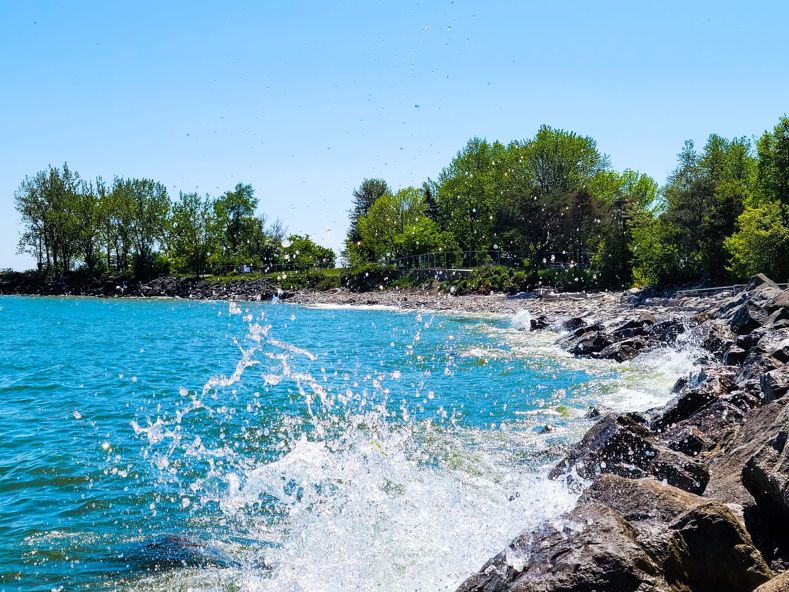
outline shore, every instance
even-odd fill
[[[527,293],[511,296],[500,294],[458,296],[431,290],[390,290],[360,293],[346,290],[279,292],[264,282],[216,283],[165,277],[142,285],[96,285],[88,295],[111,297],[166,297],[215,300],[262,301],[277,297],[281,302],[307,306],[370,306],[469,314],[523,315],[523,330],[559,330],[559,345],[576,356],[624,362],[653,349],[674,347],[679,340],[690,340],[702,349],[698,372],[678,380],[667,405],[641,413],[592,412],[597,421],[548,475],[582,494],[575,508],[558,519],[526,531],[483,566],[469,566],[469,572],[480,570],[459,587],[460,592],[587,592],[593,590],[648,592],[727,590],[737,592],[789,590],[789,449],[786,445],[789,408],[789,293],[764,276],[756,276],[741,293],[681,297],[635,290],[594,293]],[[8,284],[0,285],[0,292],[9,293]]]
[[[523,533],[459,587],[459,592],[579,592],[609,590],[640,592],[701,591],[766,592],[789,590],[789,448],[786,444],[789,418],[789,290],[782,290],[765,276],[755,276],[745,290],[737,294],[687,300],[623,298],[608,303],[615,295],[595,296],[575,317],[565,318],[561,326],[567,335],[560,344],[577,356],[627,360],[649,349],[671,346],[683,332],[704,351],[698,372],[677,381],[668,404],[642,413],[603,413],[585,435],[552,470],[548,476],[582,492],[576,507],[558,519]]]

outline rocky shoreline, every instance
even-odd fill
[[[656,306],[636,298],[620,305],[630,309],[613,322],[609,312],[582,314],[565,321],[564,347],[576,355],[624,360],[653,348],[671,344],[682,331],[691,331],[706,352],[700,373],[679,380],[673,390],[675,397],[664,406],[644,413],[604,414],[551,472],[550,477],[584,489],[574,509],[560,518],[524,533],[459,587],[459,592],[546,592],[619,591],[624,592],[713,591],[772,592],[789,588],[789,396],[789,294],[764,276],[756,276],[740,294],[683,303],[658,302]],[[533,329],[542,328],[539,316],[533,320]],[[705,304],[689,316],[690,308]]]
[[[560,345],[577,356],[625,361],[652,349],[672,346],[681,333],[690,332],[705,352],[698,373],[679,380],[673,390],[674,398],[664,406],[644,413],[604,414],[549,474],[583,490],[576,507],[561,518],[524,533],[461,585],[458,592],[559,592],[616,590],[624,592],[713,591],[770,592],[789,588],[789,396],[789,294],[764,276],[756,276],[741,293],[685,297],[663,296],[636,291],[588,294],[454,295],[428,290],[394,290],[360,293],[342,290],[283,293],[263,280],[219,283],[185,278],[161,278],[145,283],[102,282],[85,287],[60,285],[38,288],[0,278],[0,293],[74,294],[110,297],[169,297],[189,299],[264,301],[275,297],[298,305],[376,306],[464,313],[514,314],[528,309],[532,331],[560,327],[565,334]]]

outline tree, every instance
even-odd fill
[[[694,280],[711,280],[725,278],[728,274],[727,257],[723,244],[725,237],[734,233],[736,221],[752,191],[755,167],[750,142],[744,138],[726,139],[712,133],[700,154],[691,141],[686,142],[678,157],[678,164],[661,191],[660,222],[652,227],[665,243],[658,246],[645,230],[637,234],[644,243],[639,244],[637,239],[638,259],[647,266],[636,271],[643,281],[678,282]]]
[[[472,138],[439,175],[437,201],[438,209],[445,214],[442,220],[445,229],[451,232],[464,250],[483,250],[489,247],[493,239],[495,202],[498,197],[495,184],[497,170],[496,163],[504,160],[505,146],[499,142],[490,143],[480,138]]]
[[[359,219],[360,243],[370,255],[369,259],[354,258],[355,264],[370,261],[382,263],[397,257],[420,254],[433,251],[457,251],[458,247],[453,235],[446,231],[442,231],[436,222],[427,216],[427,206],[423,192],[413,187],[407,187],[394,194],[384,194],[374,202],[366,215]]]
[[[22,218],[25,229],[22,234],[19,245],[19,251],[34,254],[40,269],[53,270],[61,274],[70,270],[79,252],[81,235],[84,231],[83,222],[80,218],[80,205],[85,186],[78,173],[72,171],[65,163],[61,169],[51,167],[46,171],[41,171],[31,178],[26,177],[15,195],[15,205]]]
[[[196,193],[181,194],[177,202],[173,204],[169,227],[168,250],[173,262],[178,267],[192,272],[198,277],[205,272],[212,252],[217,248],[216,224],[214,204],[209,196],[202,198]]]
[[[301,270],[316,268],[333,268],[335,264],[335,254],[331,249],[318,245],[307,235],[294,235],[289,236],[285,242],[282,251],[282,257],[286,266],[294,269]]]
[[[135,274],[139,277],[146,277],[153,273],[154,257],[157,249],[166,238],[167,221],[171,203],[165,185],[150,179],[125,179],[117,178],[114,183],[112,200],[108,205],[111,209],[110,219],[117,229],[119,270],[125,267],[129,245],[133,253],[133,266]]]
[[[254,195],[254,190],[251,185],[238,183],[233,190],[227,192],[215,201],[214,207],[218,225],[223,236],[223,250],[229,260],[238,263],[249,255],[249,242],[254,234],[258,225],[255,219],[255,212],[259,202]]]
[[[349,211],[349,226],[346,237],[343,255],[347,260],[353,264],[360,261],[369,261],[374,257],[361,241],[359,226],[360,219],[367,215],[370,208],[379,198],[392,193],[386,181],[379,178],[365,178],[357,189],[353,191],[352,207]]]
[[[731,255],[731,270],[737,277],[746,278],[758,273],[764,273],[778,281],[789,281],[789,226],[784,222],[789,216],[788,208],[777,199],[753,206],[749,205],[739,217],[737,223],[738,232],[725,239],[725,248]]]
[[[650,208],[656,200],[658,189],[656,182],[648,176],[628,169],[622,173],[606,171],[596,175],[592,190],[600,198],[604,205],[605,213],[601,215],[600,240],[594,253],[593,268],[597,274],[600,285],[614,287],[622,287],[630,284],[633,277],[633,257],[634,229],[644,226],[651,218]]]
[[[772,132],[765,131],[757,143],[758,161],[758,180],[761,200],[778,200],[785,206],[789,206],[789,118],[785,114],[774,127]]]

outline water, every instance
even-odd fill
[[[107,300],[3,297],[0,306],[0,590],[274,590],[283,591],[382,590],[451,590],[520,532],[571,507],[577,494],[544,477],[567,443],[577,440],[590,423],[582,417],[590,404],[641,410],[666,400],[672,380],[689,369],[689,354],[663,351],[625,365],[575,360],[554,347],[555,335],[516,330],[529,318],[476,317],[379,310],[315,309],[278,304],[239,304],[153,300]],[[188,537],[228,560],[227,564],[151,571],[138,559],[141,546],[166,534]]]

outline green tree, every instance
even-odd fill
[[[171,204],[165,185],[150,179],[117,179],[116,183],[120,199],[119,206],[122,210],[122,223],[129,226],[123,230],[128,232],[133,250],[133,266],[135,274],[139,277],[146,277],[154,273],[154,258],[157,248],[166,237],[167,222]]]
[[[634,257],[633,246],[635,229],[643,226],[651,220],[650,208],[656,200],[658,191],[657,183],[647,175],[630,170],[621,173],[606,171],[599,173],[593,181],[592,192],[599,197],[604,205],[604,211],[601,215],[600,232],[600,239],[594,254],[593,268],[598,277],[600,286],[621,287],[631,284],[633,277],[633,263]]]
[[[777,200],[789,207],[789,118],[784,114],[771,132],[765,131],[757,143],[758,161],[758,181],[761,200]]]
[[[359,219],[360,242],[371,255],[371,259],[358,259],[354,262],[361,263],[371,261],[382,263],[397,257],[420,254],[433,251],[457,251],[458,247],[453,235],[447,231],[442,231],[436,222],[427,216],[427,204],[423,192],[413,187],[407,187],[394,194],[384,194],[374,202],[366,215]]]
[[[307,235],[294,235],[289,236],[285,242],[282,251],[282,258],[286,266],[293,269],[302,270],[317,268],[333,268],[335,264],[335,254],[331,249],[321,246],[316,243]]]
[[[789,281],[789,227],[785,222],[789,217],[788,208],[777,199],[753,206],[748,206],[738,218],[736,233],[725,239],[725,248],[731,255],[730,269],[737,277],[746,278],[761,272],[778,281]]]
[[[223,250],[228,260],[237,264],[250,257],[250,242],[253,238],[259,225],[255,217],[258,201],[254,194],[254,190],[251,185],[238,183],[233,190],[227,192],[215,201],[215,213],[222,236]]]
[[[702,153],[697,152],[692,142],[686,142],[678,157],[678,164],[663,188],[659,210],[659,223],[645,226],[636,242],[637,258],[644,266],[636,271],[641,281],[655,283],[721,279],[728,275],[727,257],[723,244],[725,237],[734,233],[736,221],[751,193],[754,181],[755,164],[749,140],[742,138],[728,140],[715,134],[709,137]],[[664,244],[659,244],[646,232],[650,227]]]
[[[361,242],[361,234],[359,228],[359,220],[367,214],[371,206],[381,197],[392,193],[386,181],[379,178],[365,178],[358,188],[354,189],[352,196],[352,207],[349,213],[349,227],[346,235],[344,257],[350,261],[358,262],[372,259],[372,255]]]
[[[172,261],[178,268],[192,272],[198,277],[206,271],[211,254],[217,247],[216,222],[213,202],[209,196],[202,198],[196,193],[181,194],[178,201],[173,204],[170,221],[168,243],[168,251]]]
[[[497,173],[497,160],[500,164],[504,160],[506,149],[500,142],[490,143],[480,138],[472,138],[439,175],[438,184],[437,206],[444,214],[442,221],[445,229],[451,232],[464,250],[487,250],[494,240],[494,216],[498,194],[496,185]]]
[[[79,175],[64,164],[61,169],[51,167],[46,171],[41,171],[31,178],[26,177],[15,194],[15,205],[22,218],[24,228],[19,245],[19,251],[31,253],[36,257],[39,268],[62,273],[71,269],[79,255],[81,235],[83,231],[83,223],[80,217],[80,203],[86,190],[85,185]]]

